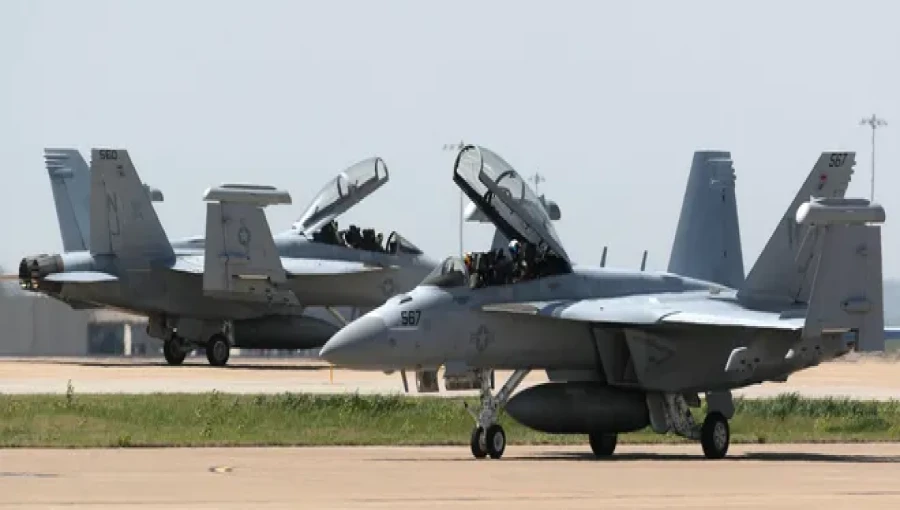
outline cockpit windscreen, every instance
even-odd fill
[[[388,181],[389,175],[384,161],[378,157],[373,157],[359,162],[345,170],[323,187],[298,221],[294,224],[294,228],[303,232],[310,232],[317,231],[324,225],[345,212]]]
[[[440,288],[453,288],[467,286],[469,285],[469,274],[463,261],[458,257],[448,257],[429,274],[420,284],[425,285],[436,286]]]

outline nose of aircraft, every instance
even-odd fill
[[[380,317],[367,315],[352,322],[340,330],[327,341],[320,351],[320,357],[335,365],[352,368],[356,367],[361,368],[377,365],[377,357],[380,344],[387,345],[381,341],[385,339],[387,328],[386,323]]]

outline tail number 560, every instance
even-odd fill
[[[419,322],[421,315],[421,310],[411,310],[409,311],[401,311],[400,318],[400,322],[401,326],[417,326]]]

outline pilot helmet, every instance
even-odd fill
[[[515,256],[518,255],[519,249],[519,241],[515,239],[511,240],[508,246],[508,250],[511,256]]]

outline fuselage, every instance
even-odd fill
[[[519,283],[472,289],[468,285],[434,284],[431,276],[411,292],[397,295],[336,333],[321,350],[321,357],[338,366],[363,370],[434,369],[452,364],[477,369],[537,369],[576,372],[611,385],[665,391],[685,391],[735,388],[768,380],[783,380],[788,374],[809,366],[802,356],[787,356],[789,349],[813,349],[827,359],[847,353],[847,339],[841,334],[821,336],[802,346],[799,330],[777,330],[764,328],[700,326],[686,323],[660,323],[653,314],[663,309],[699,308],[710,314],[726,316],[745,309],[737,300],[736,291],[714,283],[664,273],[628,271],[604,268],[576,267],[573,272]],[[749,348],[758,365],[752,372],[726,371],[729,358],[739,348]],[[603,320],[604,309],[610,311],[610,321]],[[568,319],[556,315],[564,309]]]
[[[734,292],[715,284],[660,272],[639,272],[577,265],[572,272],[523,282],[472,289],[467,285],[435,285],[425,282],[409,292],[395,296],[348,326],[325,346],[322,355],[340,365],[358,369],[386,370],[436,367],[451,361],[464,362],[473,368],[488,367],[503,369],[528,367],[554,369],[590,368],[596,366],[592,330],[583,323],[535,317],[526,312],[513,314],[484,311],[483,306],[491,304],[518,304],[564,302],[584,299],[634,296],[636,309],[642,294],[670,293],[673,299],[695,298],[716,289],[717,295],[725,298]]]
[[[312,241],[297,231],[286,231],[275,236],[275,243],[281,258],[316,259],[332,261],[351,261],[386,266],[383,270],[344,274],[309,277],[288,277],[287,287],[299,298],[300,306],[271,305],[204,296],[202,272],[194,273],[172,270],[172,261],[158,261],[154,263],[130,264],[113,256],[94,256],[87,252],[71,252],[60,255],[63,271],[98,271],[115,275],[119,281],[96,283],[66,283],[44,286],[46,293],[66,300],[86,302],[141,314],[155,313],[204,319],[244,319],[276,314],[296,314],[310,306],[350,306],[375,307],[395,293],[411,289],[434,268],[435,263],[423,254],[374,252]],[[204,254],[202,238],[185,239],[174,249],[176,258],[196,260]]]

